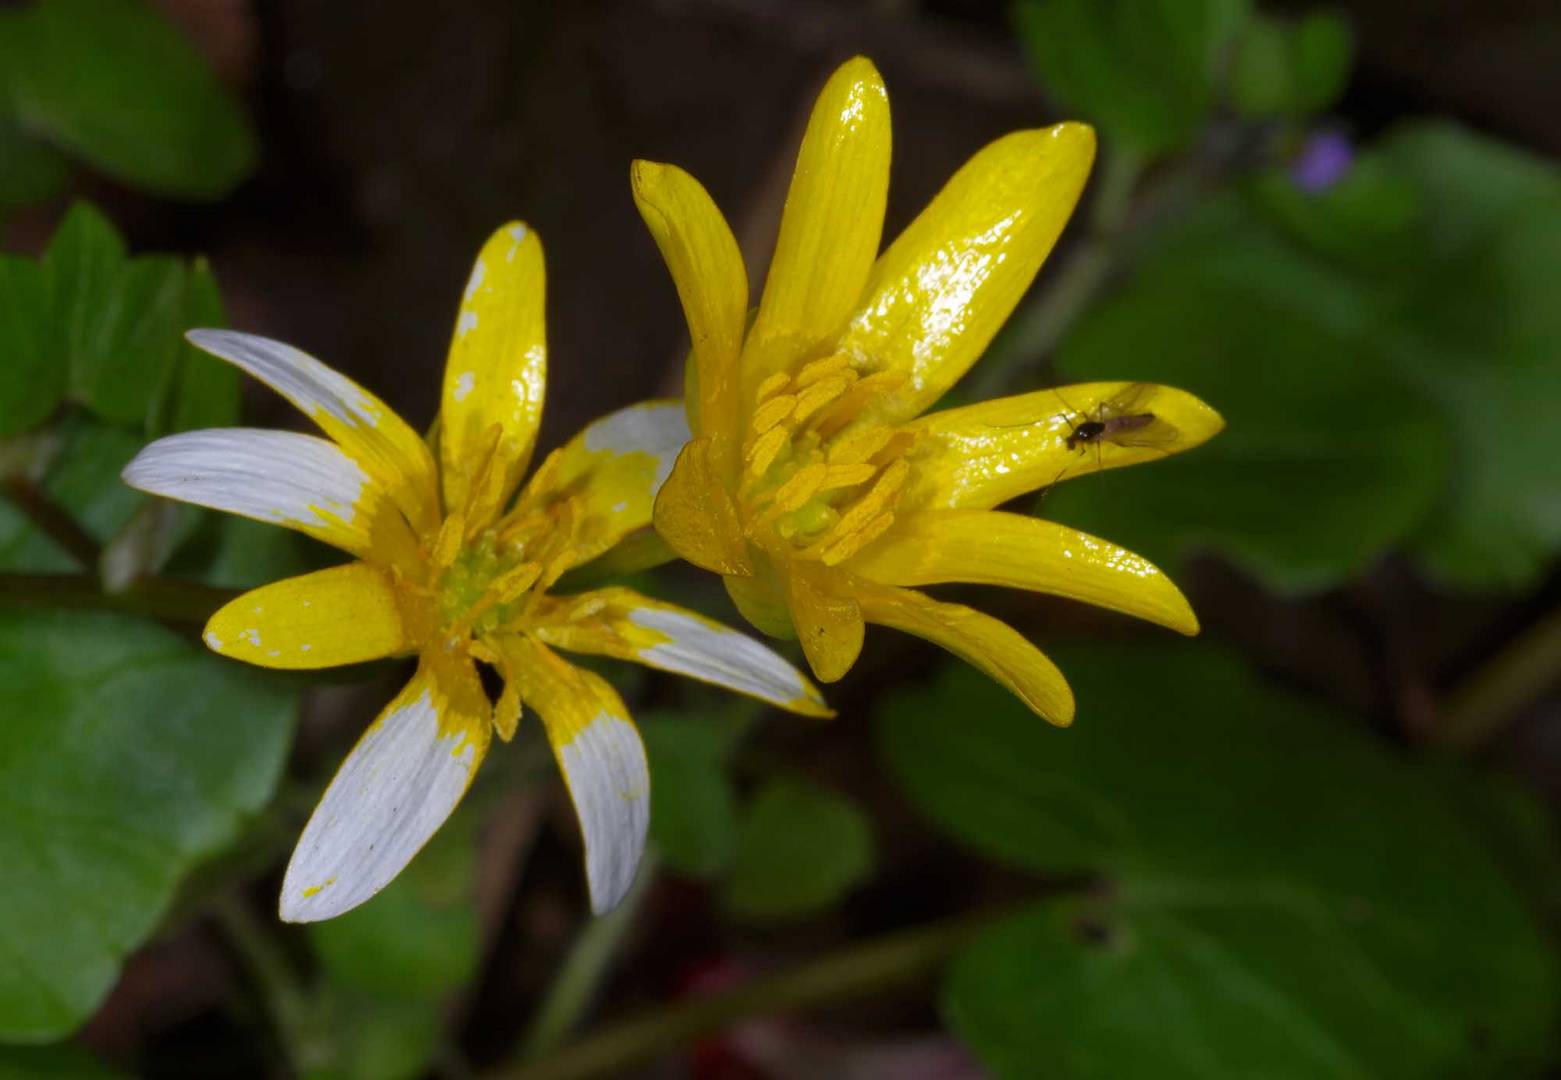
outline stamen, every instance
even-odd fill
[[[758,387],[755,393],[755,404],[764,402],[766,398],[778,391],[788,383],[789,378],[784,372],[775,372],[764,379]]]
[[[827,466],[827,473],[819,488],[821,492],[856,486],[869,480],[876,474],[877,470],[872,464],[864,463]]]
[[[459,511],[448,515],[442,523],[436,538],[432,555],[432,563],[441,573],[452,565],[459,553],[465,538],[465,517]]]
[[[796,376],[795,383],[799,389],[805,388],[825,377],[847,367],[849,363],[849,357],[841,352],[828,357],[812,361],[803,367]]]
[[[847,465],[865,461],[879,452],[893,438],[894,430],[886,425],[879,424],[862,427],[843,434],[831,443],[826,454],[831,465]]]
[[[778,488],[774,496],[776,508],[782,512],[790,512],[798,509],[811,499],[825,479],[828,471],[828,467],[821,463],[814,463],[802,468]]]
[[[785,428],[775,427],[765,432],[756,440],[749,444],[746,454],[750,473],[756,477],[762,477],[768,470],[776,457],[789,440],[790,434]]]
[[[855,380],[855,376],[848,372],[831,378],[824,379],[810,387],[798,397],[792,413],[795,420],[799,422],[804,421],[821,408],[837,398],[849,388]]]
[[[786,394],[765,401],[754,413],[752,426],[755,433],[762,434],[777,426],[790,413],[797,400],[794,395]]]
[[[834,566],[850,558],[884,533],[892,524],[895,519],[893,514],[886,512],[873,519],[864,527],[855,532],[836,540],[824,549],[820,557],[825,565]]]

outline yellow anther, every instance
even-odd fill
[[[868,481],[878,472],[873,465],[865,463],[828,466],[826,475],[820,486],[821,492],[855,486]]]
[[[801,422],[838,397],[848,389],[855,378],[847,373],[822,380],[811,386],[800,395],[792,412],[794,419]]]
[[[789,376],[782,372],[777,372],[771,374],[762,381],[755,392],[755,399],[756,403],[762,402],[771,395],[777,392],[789,382]]]
[[[865,461],[880,451],[894,435],[894,430],[886,425],[869,425],[844,433],[830,443],[827,453],[827,459],[833,465],[847,465]]]
[[[522,704],[517,682],[513,679],[506,679],[503,689],[492,713],[494,727],[501,740],[508,742],[513,738],[522,714]]]
[[[826,418],[819,423],[825,434],[829,434],[856,418],[868,404],[891,393],[905,382],[908,377],[905,373],[897,371],[882,371],[861,378],[843,394],[832,403]]]
[[[545,589],[551,586],[564,573],[578,563],[579,557],[577,550],[571,545],[563,548],[549,560],[540,578],[541,588]]]
[[[789,433],[785,428],[776,427],[767,431],[749,445],[745,455],[748,461],[750,474],[760,478],[767,472],[777,455],[789,440]]]
[[[796,386],[800,389],[805,388],[825,377],[846,368],[849,363],[849,356],[840,353],[808,363],[798,373],[795,380]]]
[[[884,533],[893,523],[895,515],[886,512],[871,520],[867,525],[851,534],[842,537],[825,547],[820,557],[822,562],[829,566],[834,566],[850,558]]]
[[[776,508],[785,513],[798,509],[811,499],[825,479],[828,471],[827,466],[821,463],[814,463],[800,469],[776,490],[774,499]]]
[[[854,503],[842,517],[826,541],[831,544],[865,526],[868,522],[886,509],[903,484],[909,472],[909,465],[902,459],[898,459],[885,468],[871,488]]]
[[[452,565],[459,553],[465,538],[465,518],[460,512],[448,514],[442,523],[436,538],[432,555],[432,563],[441,572]]]
[[[514,567],[499,576],[489,587],[487,594],[495,598],[495,603],[501,605],[511,603],[530,589],[541,575],[542,567],[536,562],[527,562]]]
[[[790,414],[797,400],[794,395],[784,394],[766,401],[756,409],[752,422],[754,433],[761,434],[773,428]]]

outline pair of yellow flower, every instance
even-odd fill
[[[1010,134],[976,153],[893,245],[878,253],[890,162],[890,110],[879,73],[861,57],[842,65],[822,90],[803,140],[764,293],[750,321],[747,275],[732,233],[700,184],[676,166],[634,163],[633,196],[674,277],[692,338],[687,400],[642,402],[600,419],[546,458],[525,483],[543,403],[546,363],[543,254],[536,234],[520,223],[502,227],[481,250],[459,308],[435,432],[427,441],[372,394],[304,353],[274,341],[228,331],[192,331],[192,342],[270,385],[308,415],[326,436],[242,429],[187,432],[151,443],[125,470],[125,481],[145,491],[295,528],[349,552],[356,561],[249,591],[214,615],[204,637],[214,651],[266,667],[308,669],[416,653],[417,673],[356,744],[308,822],[286,873],[279,911],[287,921],[327,919],[368,899],[398,874],[462,799],[494,733],[509,740],[526,705],[538,712],[567,783],[582,830],[594,910],[614,907],[632,881],[645,844],[650,780],[640,740],[621,698],[598,676],[564,661],[556,650],[617,657],[714,683],[803,714],[830,714],[814,684],[769,648],[695,613],[619,588],[555,595],[561,575],[596,560],[617,567],[660,550],[650,527],[685,560],[720,573],[743,616],[767,634],[798,639],[817,678],[833,682],[854,664],[867,622],[891,626],[934,641],[987,672],[1054,724],[1072,720],[1073,698],[1056,666],[1011,627],[966,607],[934,601],[908,587],[945,582],[1002,584],[1080,599],[1193,634],[1198,624],[1178,589],[1130,551],[1057,525],[992,508],[1070,475],[1193,447],[1220,429],[1219,417],[1194,397],[1166,387],[1139,388],[1130,427],[1154,420],[1157,444],[1110,436],[1110,406],[1127,383],[1086,384],[922,415],[973,364],[1029,285],[1075,206],[1094,155],[1092,130],[1076,123]],[[476,661],[494,667],[505,684],[496,704],[483,692]]]

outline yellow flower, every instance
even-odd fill
[[[1224,426],[1217,413],[1184,391],[1149,384],[1095,383],[1033,393],[922,415],[971,367],[1028,287],[1072,212],[1093,160],[1094,132],[1077,122],[1008,134],[976,153],[888,249],[878,253],[891,155],[887,93],[873,64],[857,57],[836,70],[818,98],[801,146],[763,296],[750,324],[745,269],[732,233],[702,186],[678,167],[639,161],[632,168],[633,195],[676,284],[691,335],[687,404],[693,437],[655,502],[655,528],[683,558],[722,575],[735,602],[752,624],[775,636],[798,637],[818,679],[836,681],[854,664],[867,622],[890,626],[931,640],[982,669],[1050,721],[1066,725],[1075,713],[1071,691],[1055,666],[1010,626],[963,606],[937,602],[907,587],[957,581],[1003,585],[1072,597],[1195,634],[1198,624],[1183,595],[1158,569],[1129,551],[1060,525],[992,509],[1015,497],[1081,473],[1153,459],[1200,444]]]
[[[465,792],[495,733],[511,738],[525,702],[539,713],[581,820],[592,906],[601,912],[615,906],[634,877],[647,833],[649,778],[642,744],[621,699],[603,678],[560,659],[553,648],[626,659],[718,684],[798,712],[828,715],[816,687],[767,647],[691,612],[616,587],[566,596],[548,592],[564,572],[648,535],[653,497],[689,435],[679,402],[637,404],[598,420],[546,459],[522,488],[542,410],[546,365],[543,255],[537,235],[513,223],[491,237],[477,259],[460,307],[446,371],[434,449],[379,399],[322,363],[287,345],[232,331],[192,331],[192,342],[265,382],[303,411],[328,437],[238,428],[171,435],[146,447],[124,471],[126,482],[145,491],[298,529],[357,557],[344,565],[277,582],[241,595],[210,618],[204,640],[218,653],[271,668],[312,669],[415,653],[420,659],[414,678],[363,735],[329,786],[296,847],[283,884],[279,912],[288,921],[331,918],[366,900],[396,876],[452,811]],[[485,695],[474,660],[499,671],[505,686],[496,706]]]

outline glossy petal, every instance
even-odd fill
[[[1006,586],[1054,594],[1142,618],[1185,634],[1197,634],[1199,622],[1179,589],[1151,563],[1127,550],[1056,523],[1015,514],[976,510],[934,510],[905,515],[889,532],[845,565],[850,571],[887,585],[916,586],[955,582]]]
[[[467,660],[434,662],[425,657],[413,679],[367,730],[341,766],[307,824],[286,871],[279,911],[284,921],[305,922],[331,918],[368,900],[399,873],[453,811],[467,790],[491,738],[490,708],[472,664]]]
[[[927,639],[965,660],[1011,691],[1043,719],[1060,726],[1071,724],[1074,714],[1074,697],[1060,671],[1049,659],[1009,625],[964,606],[934,601],[915,591],[860,582],[856,594],[866,620],[872,623],[887,626]]]
[[[636,160],[630,170],[634,200],[671,273],[687,320],[697,376],[699,422],[692,424],[697,434],[712,436],[726,447],[736,444],[737,361],[747,320],[748,286],[745,265],[732,232],[702,184],[676,166]]]
[[[804,715],[832,716],[819,691],[796,668],[772,650],[744,634],[681,607],[647,598],[626,588],[610,588],[549,601],[535,616],[535,634],[552,646],[569,651],[612,656],[722,686]]]
[[[563,661],[543,643],[521,635],[495,639],[521,684],[523,697],[540,715],[574,804],[584,839],[588,884],[594,912],[602,914],[617,906],[632,883],[644,851],[649,812],[649,772],[641,739],[619,696],[602,678]]]
[[[660,488],[654,504],[654,524],[658,533],[678,555],[694,565],[717,573],[742,575],[751,572],[751,564],[737,510],[711,459],[711,440],[703,438],[688,443],[682,450],[668,479]]]
[[[371,551],[375,517],[383,517],[384,502],[361,465],[332,442],[314,436],[285,432],[235,428],[186,432],[162,438],[143,448],[121,473],[125,483],[146,492],[263,521],[289,526],[360,556]]]
[[[777,367],[790,365],[839,332],[860,299],[880,243],[890,164],[891,128],[887,94],[880,75],[870,61],[858,56],[837,69],[822,90],[813,110],[796,163],[769,272],[744,363],[744,381],[750,388]]]
[[[316,669],[377,659],[407,651],[409,647],[395,590],[383,571],[362,562],[355,562],[282,580],[251,590],[223,606],[207,623],[203,639],[211,649],[226,656],[264,667],[287,669]]]
[[[422,438],[382,401],[342,374],[292,346],[261,337],[232,331],[203,329],[190,331],[186,337],[196,346],[231,363],[270,386],[308,416],[371,476],[419,530],[438,528],[439,513],[434,460]]]
[[[573,566],[581,564],[605,552],[626,535],[650,524],[656,494],[671,472],[680,451],[690,438],[682,403],[674,400],[644,402],[619,410],[590,424],[569,442],[549,455],[527,484],[517,505],[520,509],[541,508],[563,500],[573,500]]]
[[[468,504],[474,487],[487,469],[497,470],[488,513],[496,511],[513,491],[530,459],[542,413],[546,374],[545,275],[542,247],[536,233],[522,223],[512,222],[495,231],[479,253],[461,301],[444,374],[440,420],[440,450],[445,506],[476,518]]]
[[[909,455],[914,469],[900,507],[992,508],[1013,498],[1066,479],[1105,469],[1155,460],[1199,446],[1225,426],[1221,416],[1195,396],[1171,387],[1142,383],[1104,382],[1069,385],[932,413],[909,425],[918,437]],[[1156,417],[1154,427],[1069,448],[1066,441],[1079,424],[1097,418],[1125,393],[1133,393],[1133,410]]]
[[[870,406],[877,418],[901,422],[914,416],[935,402],[976,361],[1026,290],[1072,213],[1092,163],[1095,141],[1090,127],[1066,122],[1048,129],[1015,132],[994,141],[970,159],[874,266],[865,297],[838,348],[868,368],[902,373],[906,381]]]

